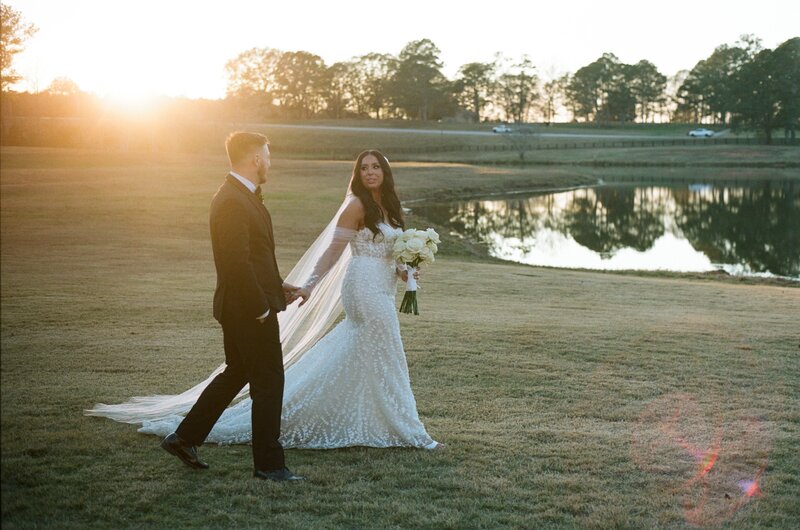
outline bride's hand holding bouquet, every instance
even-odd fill
[[[406,291],[400,306],[400,312],[407,313],[419,314],[416,293],[418,288],[416,280],[418,267],[435,262],[435,254],[438,250],[438,245],[441,241],[437,232],[431,228],[424,230],[419,230],[411,228],[404,231],[396,240],[393,251],[394,257],[398,264],[398,270],[407,272]]]

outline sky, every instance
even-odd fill
[[[252,47],[268,47],[288,51],[303,50],[318,54],[329,64],[371,52],[398,54],[407,42],[428,37],[440,48],[444,74],[452,78],[463,63],[491,61],[497,51],[513,59],[527,53],[543,78],[576,70],[610,51],[626,64],[648,59],[667,75],[690,68],[711,54],[717,45],[732,44],[744,33],[756,34],[769,49],[800,33],[800,0],[673,0],[665,3],[646,0],[560,0],[554,3],[531,0],[406,0],[399,2],[356,0],[303,0],[276,2],[269,0],[226,0],[222,2],[175,0],[10,0],[5,2],[40,29],[14,61],[14,68],[26,79],[14,89],[35,91],[46,89],[55,77],[69,77],[84,90],[104,96],[133,97],[158,94],[212,99],[224,97],[226,84],[224,65],[230,59]]]

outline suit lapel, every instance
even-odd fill
[[[254,193],[250,191],[247,187],[231,174],[228,174],[227,181],[230,183],[241,192],[245,194],[250,202],[256,207],[266,221],[271,225],[268,213],[263,203],[258,199]]]
[[[258,199],[254,193],[250,191],[247,187],[231,174],[227,174],[227,182],[234,186],[237,190],[246,195],[248,199],[254,206],[259,213],[266,224],[267,233],[270,245],[274,250],[274,241],[271,217],[264,204]]]

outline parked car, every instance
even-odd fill
[[[708,129],[702,128],[698,128],[688,132],[688,136],[693,137],[711,137],[715,135],[714,131]]]
[[[493,127],[492,131],[495,133],[508,133],[513,132],[512,128],[504,124],[503,124]]]

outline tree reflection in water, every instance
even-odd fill
[[[579,262],[563,264],[570,267],[609,268],[636,268],[647,260],[630,259],[633,266],[620,265],[628,257],[650,256],[648,268],[671,270],[707,270],[719,268],[742,273],[770,273],[783,276],[800,277],[800,189],[795,181],[761,182],[732,186],[703,185],[608,186],[505,200],[468,201],[419,207],[425,216],[438,223],[450,226],[454,231],[487,243],[493,255],[534,264],[553,264],[549,262],[535,263],[542,252],[558,253],[561,244],[565,260],[571,252]],[[694,255],[678,257],[681,252]]]
[[[572,236],[580,244],[603,255],[611,254],[620,249],[628,247],[641,251],[651,248],[656,239],[665,233],[663,218],[668,208],[668,195],[664,188],[608,188],[574,191],[575,195],[561,217],[562,222],[561,231]]]

